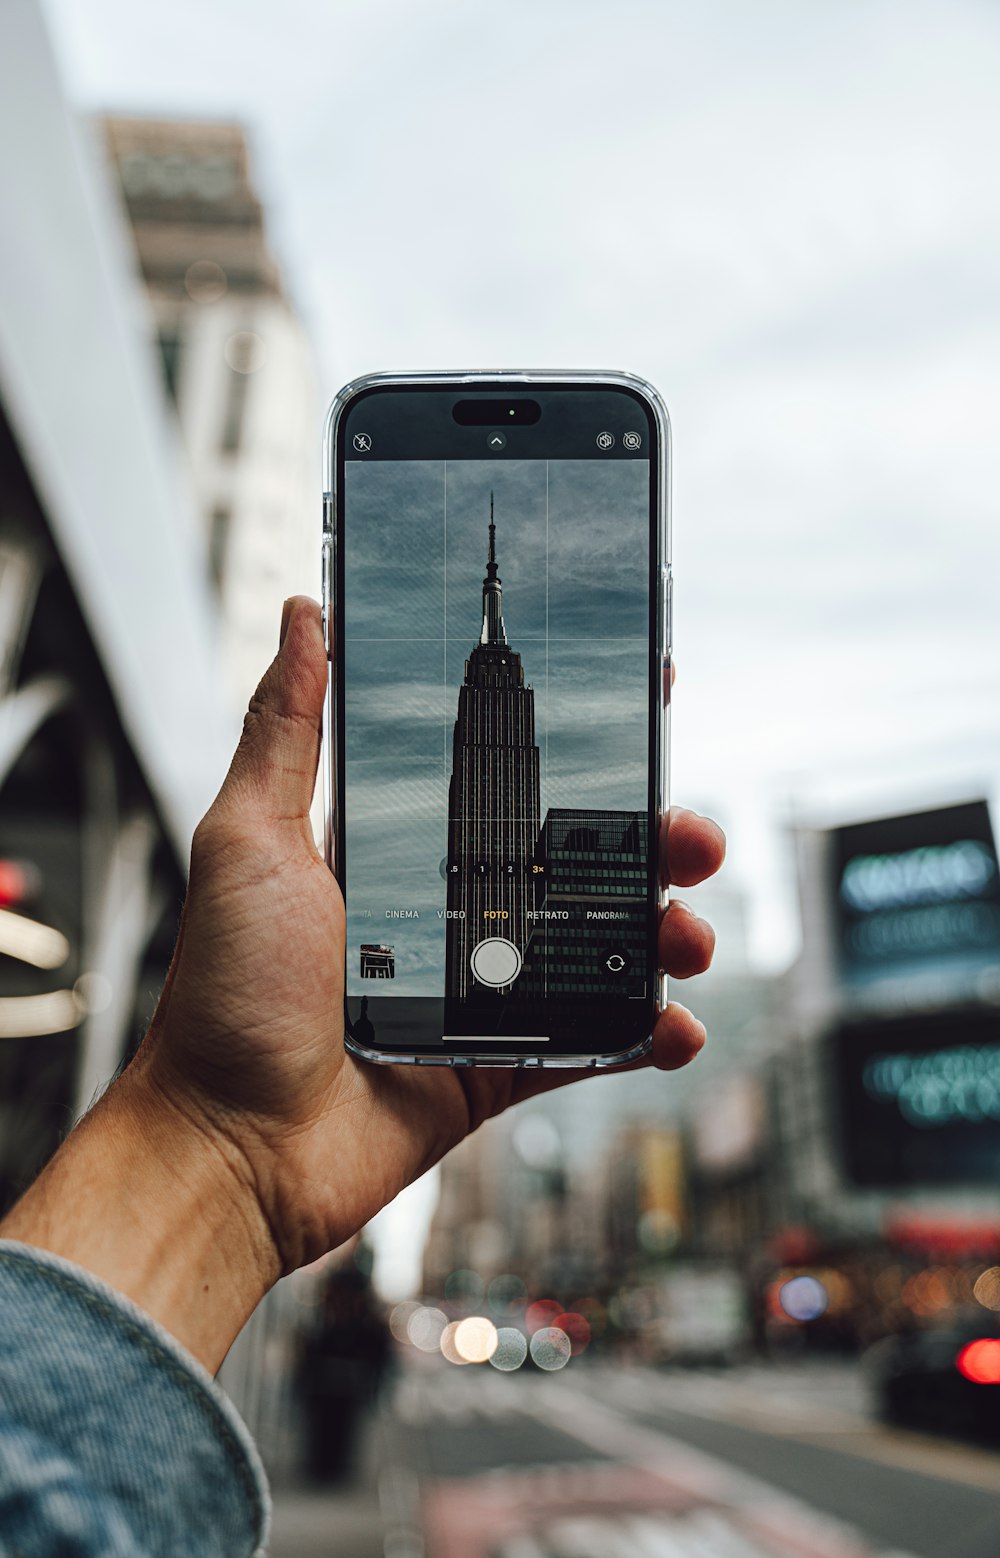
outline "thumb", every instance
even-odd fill
[[[328,664],[319,606],[306,596],[295,596],[284,603],[279,650],[250,701],[237,750],[215,805],[224,810],[232,803],[257,810],[263,822],[300,822],[308,817],[316,782]]]

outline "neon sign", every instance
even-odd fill
[[[975,1044],[921,1053],[876,1054],[866,1061],[863,1071],[863,1085],[869,1096],[875,1100],[894,1102],[905,1120],[912,1125],[926,1129],[960,1123],[978,1124],[988,1120],[1000,1121],[1000,1044]]]
[[[963,978],[968,989],[977,968],[1000,967],[1000,871],[988,807],[983,800],[845,826],[833,831],[830,886],[836,905],[840,975],[847,983],[860,987],[900,977]]]
[[[841,876],[840,893],[842,901],[853,910],[866,914],[887,909],[945,903],[982,896],[997,877],[997,863],[992,851],[983,841],[964,839],[949,844],[929,845],[894,854],[862,855],[848,861]]]

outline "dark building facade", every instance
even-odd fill
[[[491,496],[488,561],[483,586],[483,613],[480,639],[466,660],[453,739],[453,761],[449,797],[449,833],[447,863],[446,995],[449,1000],[465,999],[474,983],[469,960],[477,943],[489,937],[504,938],[523,952],[528,939],[533,858],[540,825],[540,760],[535,735],[534,690],[525,681],[521,658],[508,643],[502,611],[502,587],[496,557],[496,529]]]
[[[570,809],[550,809],[539,837],[533,864],[534,903],[529,915],[530,932],[519,988],[525,996],[557,996],[615,993],[638,997],[645,995],[647,943],[649,920],[647,818],[643,813]]]

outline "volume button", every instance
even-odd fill
[[[664,653],[668,657],[672,654],[673,642],[673,578],[672,571],[669,567],[664,570],[663,581],[663,635]]]
[[[333,591],[335,570],[334,565],[334,543],[331,534],[324,534],[322,553],[322,562],[323,578],[322,582],[323,596],[322,617],[324,637],[328,658],[332,660],[332,645]]]

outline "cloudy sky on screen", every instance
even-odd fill
[[[447,812],[454,726],[465,661],[479,638],[492,493],[506,635],[534,692],[542,818],[552,806],[644,811],[648,793],[648,467],[645,461],[570,461],[350,462],[346,475],[346,723],[348,948],[377,937],[395,945],[399,986],[405,993],[435,995],[442,989],[446,888],[438,867],[447,849]],[[385,923],[385,908],[415,908],[420,920]]]
[[[136,6],[125,0],[46,0],[71,93],[81,106],[240,117],[252,130],[259,181],[287,277],[313,337],[327,390],[370,368],[509,365],[631,367],[660,385],[674,416],[678,682],[674,711],[674,795],[719,814],[730,831],[730,880],[752,893],[755,952],[775,965],[795,952],[794,900],[781,824],[789,816],[858,816],[995,790],[1000,761],[1000,612],[996,607],[1000,473],[1000,212],[994,174],[1000,135],[1000,11],[976,0],[851,3],[637,0],[514,0],[499,9],[453,0],[174,1],[169,7]]]

